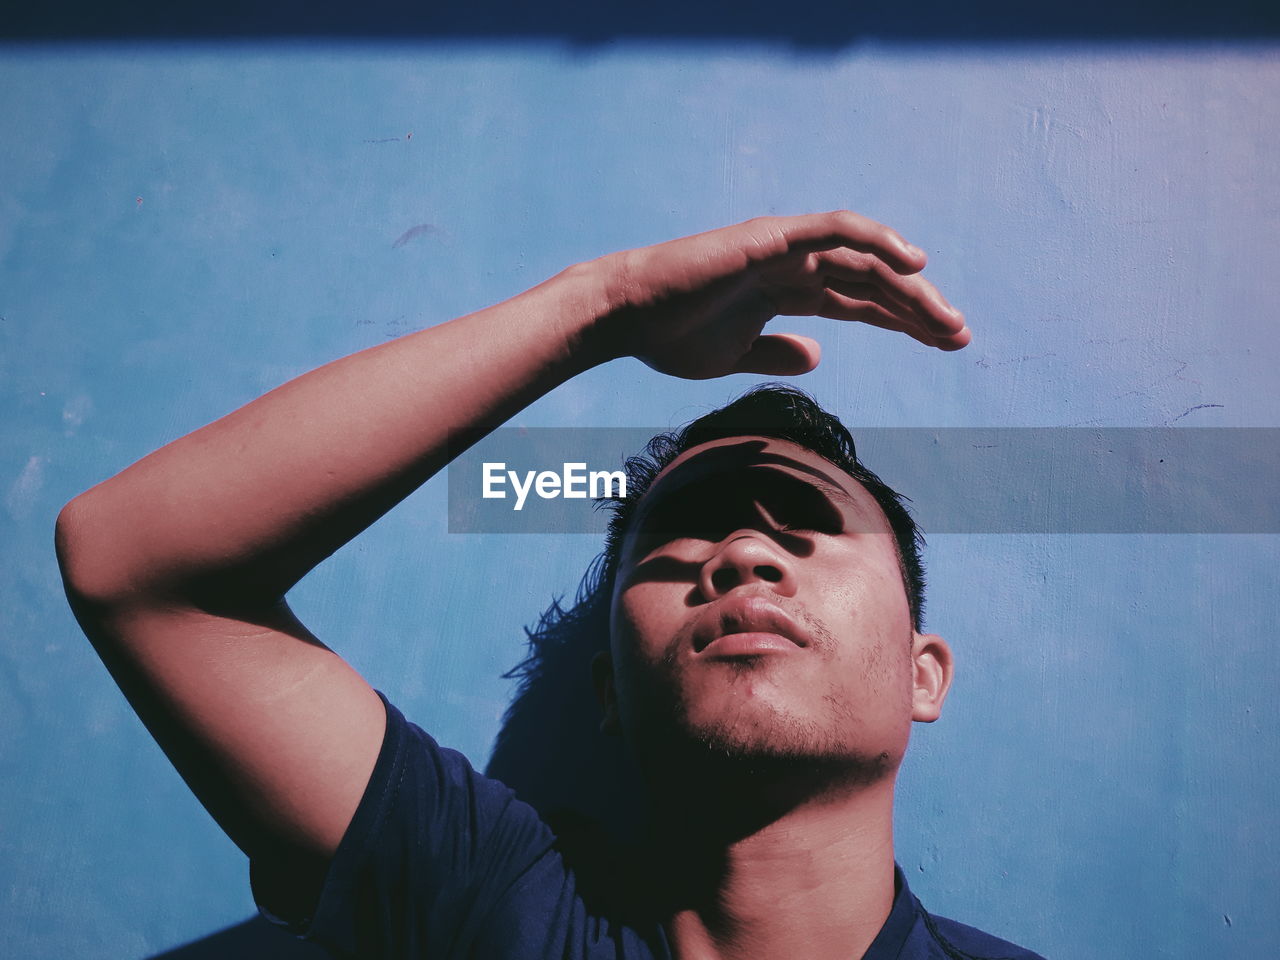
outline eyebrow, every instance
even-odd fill
[[[814,479],[811,485],[815,486],[833,499],[846,505],[861,513],[865,512],[863,505],[851,492],[828,478],[821,471],[813,470],[812,475]]]

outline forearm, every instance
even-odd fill
[[[468,316],[344,357],[292,380],[221,419],[171,443],[76,498],[59,517],[59,551],[68,585],[86,599],[123,604],[137,597],[227,609],[273,603],[313,567],[384,514],[468,446],[563,381],[607,358],[592,348],[591,325],[608,302],[604,260],[571,269],[510,300]]]

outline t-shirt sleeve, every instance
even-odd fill
[[[272,911],[271,879],[267,865],[251,863],[250,880],[254,898],[264,918],[302,938],[320,943],[339,955],[369,958],[443,957],[470,953],[470,946],[484,939],[485,921],[516,885],[524,886],[535,865],[544,879],[565,881],[552,831],[531,807],[517,799],[510,788],[477,772],[460,752],[441,747],[429,734],[410,722],[379,692],[387,713],[386,734],[367,788],[329,866],[311,916],[281,916]]]

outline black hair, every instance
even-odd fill
[[[768,382],[753,388],[727,405],[705,415],[676,430],[654,436],[641,453],[625,461],[626,496],[600,499],[596,504],[612,510],[604,550],[593,560],[579,585],[573,604],[567,608],[555,599],[533,629],[525,628],[529,648],[526,657],[503,677],[520,681],[520,689],[507,714],[510,721],[524,696],[541,676],[560,668],[579,673],[597,650],[608,650],[610,603],[625,537],[640,500],[663,469],[685,451],[712,440],[748,435],[787,440],[818,454],[859,482],[877,502],[891,527],[914,630],[922,630],[925,580],[921,556],[925,538],[904,504],[910,500],[897,493],[858,460],[854,440],[842,422],[799,388]]]

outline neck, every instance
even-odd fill
[[[678,960],[721,960],[802,955],[812,959],[861,957],[887,920],[894,898],[893,777],[808,798],[763,818],[694,816],[667,803],[657,809],[651,856],[653,887],[663,892],[668,936]]]

